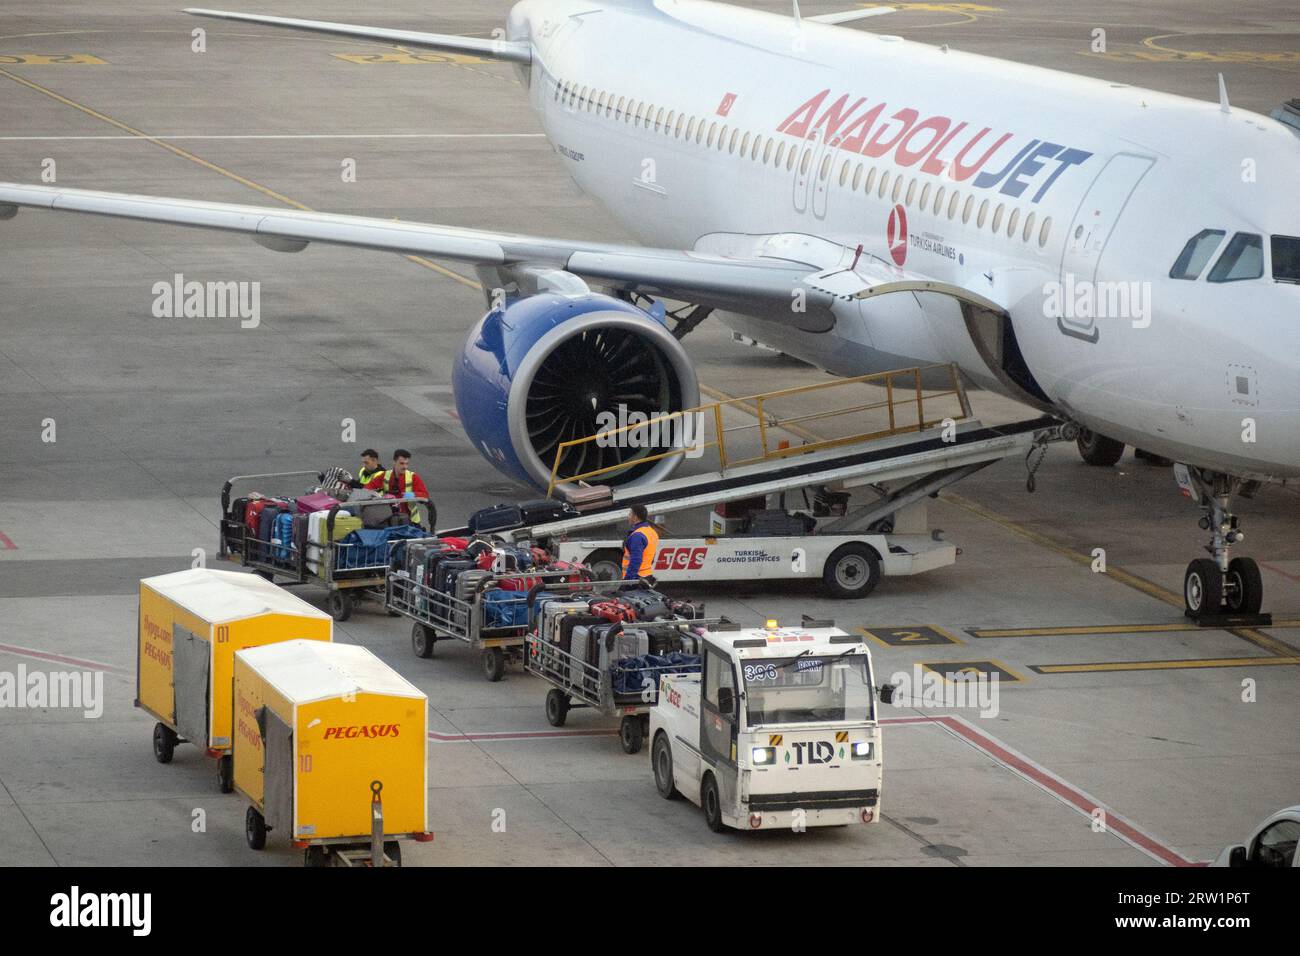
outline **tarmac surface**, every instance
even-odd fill
[[[1026,494],[1024,462],[1006,460],[942,494],[929,516],[963,551],[955,566],[913,578],[888,578],[865,602],[833,602],[812,585],[677,587],[748,623],[813,614],[872,634],[877,676],[970,666],[1002,674],[996,716],[968,708],[886,707],[884,821],[866,828],[711,835],[696,808],[658,797],[646,754],[623,755],[610,720],[578,710],[560,732],[543,719],[545,685],[513,666],[502,683],[488,685],[470,648],[439,642],[433,661],[411,655],[408,624],[369,604],[336,629],[336,640],[364,644],[430,695],[430,844],[407,844],[406,865],[623,864],[1177,865],[1209,860],[1271,812],[1300,802],[1300,493],[1275,486],[1240,504],[1247,553],[1262,562],[1272,629],[1201,630],[1181,616],[1182,569],[1204,546],[1195,508],[1179,495],[1169,470],[1126,457],[1115,469],[1087,468],[1070,447],[1054,446]],[[0,672],[100,669],[106,698],[102,717],[67,709],[0,708],[0,863],[11,865],[300,865],[302,855],[274,836],[260,855],[244,846],[242,798],[217,794],[213,763],[189,746],[163,767],[150,755],[151,718],[133,707],[138,578],[215,560],[219,487],[228,476],[354,465],[360,447],[410,447],[446,524],[490,503],[533,496],[494,472],[458,430],[450,388],[451,358],[485,307],[465,268],[321,246],[295,256],[274,255],[238,236],[26,211],[0,229]],[[395,56],[384,45],[187,18],[164,0],[9,2],[0,16],[0,179],[37,183],[53,161],[58,185],[315,209],[587,239],[625,239],[603,211],[568,184],[509,67],[459,58]],[[1300,19],[1286,2],[1117,4],[998,0],[985,4],[908,4],[870,29],[1214,100],[1221,71],[1234,104],[1266,113],[1300,91]],[[372,11],[338,0],[279,0],[261,12],[484,36],[505,20],[502,0],[396,0]],[[729,396],[826,378],[783,355],[738,344],[713,320],[687,339],[703,383]],[[153,286],[174,278],[261,282],[261,326],[242,330],[237,319],[156,319]],[[1006,422],[1025,410],[974,392],[976,415]],[[1106,30],[1107,53],[1092,52],[1093,29]],[[190,49],[196,26],[206,29],[206,53]],[[1105,549],[1106,573],[1092,570],[1095,548]],[[805,2],[806,15],[846,7]],[[351,419],[357,444],[341,440]]]

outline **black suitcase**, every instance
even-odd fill
[[[518,505],[521,515],[523,527],[579,516],[579,512],[574,506],[565,501],[549,499],[542,499],[527,502],[523,502]]]
[[[617,600],[621,603],[632,608],[636,611],[636,619],[640,621],[647,621],[667,619],[673,617],[666,596],[655,591],[647,589],[629,589],[619,593]]]
[[[668,602],[669,609],[677,618],[685,620],[696,620],[703,619],[705,615],[705,604],[681,600],[669,600]]]
[[[521,510],[518,505],[500,504],[495,506],[477,511],[468,518],[467,526],[471,534],[477,534],[518,528],[523,527],[524,523]]]
[[[423,573],[420,579],[420,583],[432,587],[436,580],[437,569],[444,560],[468,560],[465,552],[453,549],[435,550],[426,554]]]
[[[443,560],[438,563],[435,573],[434,590],[446,593],[454,593],[455,575],[462,571],[475,567],[472,561],[460,559],[462,560]]]
[[[600,625],[604,620],[597,616],[578,613],[579,614],[567,614],[559,619],[558,636],[557,644],[560,650],[566,653],[574,653],[572,646],[572,637],[575,627],[585,626],[589,628],[594,625]]]

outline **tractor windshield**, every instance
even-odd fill
[[[752,659],[744,661],[740,668],[744,683],[749,726],[801,723],[836,722],[861,722],[874,720],[874,697],[867,655],[859,653],[846,656],[806,656],[777,659]]]

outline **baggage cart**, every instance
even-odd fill
[[[484,676],[491,682],[501,681],[507,662],[520,660],[525,637],[529,628],[526,612],[521,623],[492,624],[488,595],[494,592],[514,595],[504,610],[508,616],[510,603],[528,609],[539,590],[572,578],[576,572],[589,581],[591,575],[585,568],[553,571],[537,570],[514,573],[485,573],[465,599],[419,582],[404,573],[389,572],[384,606],[412,621],[411,643],[414,654],[422,658],[433,658],[435,642],[452,638],[461,641],[480,653]],[[511,580],[539,580],[529,591],[504,591],[501,586]]]
[[[154,717],[153,752],[159,763],[171,763],[177,743],[190,742],[217,761],[219,790],[224,793],[232,791],[231,747],[232,721],[231,698],[233,655],[241,649],[297,639],[325,642],[332,641],[332,622],[326,614],[254,574],[198,568],[140,580],[138,623],[137,690],[135,705]]]
[[[432,840],[427,828],[427,696],[361,646],[293,641],[239,652],[234,658],[234,786],[249,802],[245,819],[247,844],[256,851],[265,848],[268,831],[281,832],[294,846],[303,849],[305,866],[401,865],[400,839]]]
[[[700,663],[683,661],[668,664],[622,666],[612,655],[605,641],[601,642],[598,661],[593,663],[583,654],[569,651],[533,632],[525,637],[523,665],[526,670],[550,684],[545,701],[545,716],[552,726],[564,726],[571,708],[591,708],[606,716],[620,716],[619,741],[625,753],[634,754],[640,751],[649,728],[649,714],[658,699],[659,679],[663,674],[696,672]],[[632,621],[612,627],[641,629],[652,635],[675,638],[685,654],[695,654],[686,648],[698,648],[699,636],[705,628],[724,630],[733,626],[726,618]],[[644,583],[624,581],[606,582],[598,581],[582,586],[600,593],[616,594],[618,590],[629,587],[644,589]],[[565,586],[576,591],[579,586]]]
[[[337,504],[321,514],[321,540],[312,540],[309,534],[283,539],[263,540],[252,534],[244,523],[230,515],[233,488],[242,484],[245,488],[283,486],[307,479],[309,484],[322,482],[324,473],[307,471],[233,477],[224,484],[221,495],[222,507],[218,558],[229,560],[238,554],[239,564],[280,585],[314,585],[327,591],[326,609],[337,622],[349,620],[359,600],[370,598],[383,603],[392,550],[398,542],[389,542],[381,554],[373,549],[344,542],[339,523],[351,524],[350,509],[422,505],[431,529],[436,519],[436,508],[428,498],[392,499]]]

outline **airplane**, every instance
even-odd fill
[[[702,0],[520,0],[492,40],[202,9],[188,14],[478,56],[512,63],[560,163],[641,245],[585,242],[362,217],[22,184],[0,184],[0,219],[34,207],[245,233],[270,250],[293,253],[319,242],[469,263],[482,281],[490,310],[473,327],[452,371],[457,407],[468,436],[490,462],[509,476],[544,486],[559,443],[598,432],[596,415],[618,404],[654,415],[697,406],[700,386],[680,336],[714,311],[737,332],[833,373],[850,376],[926,363],[956,363],[974,384],[1021,401],[1076,427],[1085,461],[1113,465],[1127,444],[1174,462],[1179,481],[1200,506],[1210,556],[1189,563],[1183,594],[1189,616],[1258,614],[1264,591],[1257,562],[1230,553],[1243,536],[1231,500],[1300,472],[1300,100],[1267,116],[1232,107],[1221,80],[1218,102],[1191,99],[845,28],[846,23],[894,11],[873,6],[824,16],[785,16]],[[595,466],[620,469],[610,483],[658,481],[676,464],[653,448],[606,449]],[[662,299],[684,303],[669,330]]]

